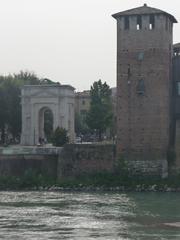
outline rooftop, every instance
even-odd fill
[[[174,16],[166,12],[156,8],[148,7],[147,4],[142,5],[144,6],[139,7],[124,11],[120,12],[117,13],[112,15],[112,17],[114,17],[116,19],[122,16],[135,15],[142,15],[159,14],[163,14],[167,16],[171,19],[172,22],[177,23],[177,21]]]
[[[173,45],[173,49],[180,49],[180,43],[177,43]]]
[[[80,97],[81,96],[86,97],[84,96],[89,97],[90,97],[90,90],[85,90],[81,92],[76,92],[76,94],[75,92],[76,96]]]
[[[25,89],[30,88],[30,89],[37,88],[42,88],[40,89],[45,88],[64,88],[74,90],[76,89],[70,85],[66,85],[56,84],[40,84],[38,85],[25,85],[21,88]]]

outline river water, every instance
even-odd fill
[[[93,193],[71,192],[0,192],[0,239],[9,239],[14,240],[18,239],[30,240],[35,239],[39,240],[54,239],[68,239],[87,240],[96,239],[109,240],[118,239],[149,240],[180,239],[180,193]]]

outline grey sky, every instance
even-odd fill
[[[40,77],[46,77],[64,84],[70,84],[78,90],[88,89],[92,83],[100,78],[111,86],[116,86],[116,21],[110,16],[114,13],[142,5],[146,2],[149,6],[159,8],[170,13],[175,16],[178,21],[180,21],[180,0],[167,1],[163,0],[72,0],[0,0],[0,74],[16,73],[22,70],[34,71]],[[180,42],[180,24],[175,24],[174,33],[174,42]]]

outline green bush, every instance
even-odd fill
[[[55,131],[53,133],[52,138],[52,142],[54,146],[60,147],[66,144],[67,142],[68,144],[69,139],[67,135],[67,130],[63,128],[57,127]]]
[[[119,174],[124,177],[127,177],[130,173],[129,171],[127,162],[122,154],[120,154],[117,158],[116,160],[115,173],[119,175]]]

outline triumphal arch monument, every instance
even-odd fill
[[[44,128],[45,120],[45,113],[48,111],[52,116],[52,127],[54,131],[58,127],[65,128],[68,132],[70,142],[74,141],[74,89],[72,86],[68,85],[52,84],[47,85],[25,85],[22,89],[21,93],[22,113],[22,124],[21,145],[37,145],[40,139],[46,139]]]

